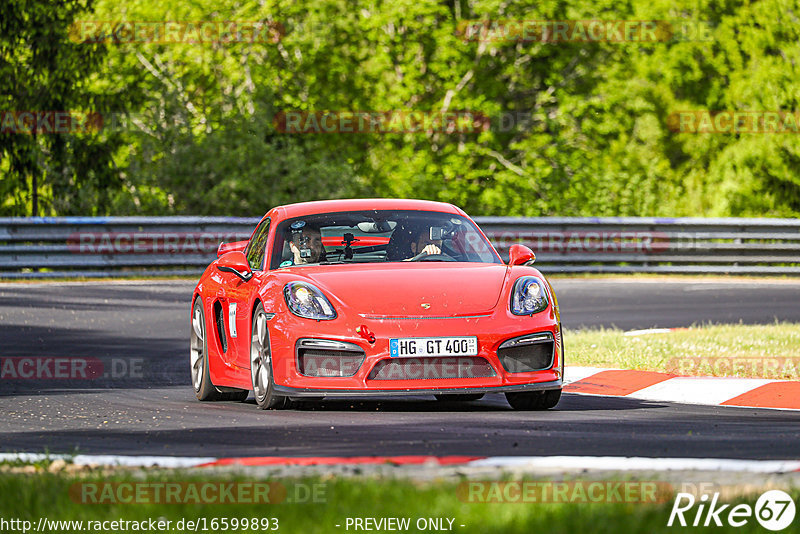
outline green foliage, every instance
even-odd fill
[[[0,93],[3,109],[98,109],[109,120],[99,134],[67,136],[2,135],[0,211],[22,215],[29,207],[31,178],[37,176],[50,213],[185,214],[259,215],[273,205],[309,199],[366,196],[430,198],[456,203],[474,215],[522,215],[795,216],[800,213],[799,134],[701,134],[670,131],[669,114],[689,110],[799,111],[800,30],[797,1],[730,2],[649,0],[632,2],[459,0],[440,1],[396,0],[240,1],[224,6],[212,1],[140,0],[123,3],[99,0],[91,13],[79,1],[56,7],[42,1],[13,0],[0,15]],[[469,41],[457,29],[466,20],[660,20],[691,29],[708,28],[707,39],[691,30],[665,42],[559,42]],[[278,132],[273,120],[277,112],[288,111],[471,111],[491,117],[491,127],[483,131],[371,134],[291,134]],[[66,39],[66,29],[75,16],[85,21],[255,21],[280,24],[285,30],[278,42],[194,43],[77,43]]]
[[[112,95],[93,91],[88,82],[89,77],[100,67],[105,48],[102,44],[80,44],[67,39],[69,26],[76,17],[87,12],[91,5],[89,0],[72,0],[56,3],[41,1],[9,0],[4,2],[0,16],[0,110],[16,112],[35,111],[81,113],[116,102]],[[57,214],[102,214],[111,209],[108,192],[118,187],[118,174],[115,170],[111,156],[115,148],[114,138],[101,142],[89,135],[57,135],[45,133],[17,133],[9,131],[0,134],[0,171],[2,178],[0,189],[0,215]],[[43,195],[40,202],[36,193]]]

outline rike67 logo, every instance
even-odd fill
[[[754,518],[763,527],[772,531],[780,531],[791,525],[795,517],[796,509],[795,504],[790,495],[780,490],[771,490],[762,494],[756,502],[754,507],[748,504],[739,504],[731,507],[731,504],[718,504],[719,498],[719,493],[714,493],[709,502],[709,494],[702,494],[698,501],[691,493],[677,493],[668,521],[666,526],[686,526],[701,527],[717,526],[721,527],[725,524],[735,527],[740,527],[745,525]]]

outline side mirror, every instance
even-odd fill
[[[242,240],[244,241],[239,241],[224,243],[220,243],[220,244],[217,250],[217,256],[218,258],[229,252],[236,251],[244,252],[245,249],[248,243],[248,240]]]
[[[233,251],[225,254],[217,260],[216,267],[219,271],[233,273],[245,282],[251,279],[253,274],[245,256],[242,251]]]
[[[509,265],[523,265],[529,263],[533,263],[535,260],[535,254],[529,247],[519,244],[515,244],[510,247],[509,254]]]

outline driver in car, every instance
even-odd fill
[[[323,247],[321,233],[319,229],[307,225],[303,225],[298,228],[291,228],[291,232],[287,237],[292,255],[292,259],[287,262],[283,262],[280,266],[291,265],[300,265],[304,264],[317,263],[323,255]]]

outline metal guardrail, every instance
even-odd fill
[[[216,251],[220,242],[248,239],[259,219],[236,217],[59,217],[55,218],[0,218],[0,278],[107,277],[126,275],[148,276],[185,275],[198,275],[216,256]]]
[[[505,251],[513,243],[520,242],[530,246],[537,254],[537,266],[544,272],[647,273],[726,273],[749,274],[800,274],[800,219],[712,218],[646,218],[642,217],[600,218],[549,217],[543,218],[515,218],[493,217],[475,219],[499,251]]]
[[[545,273],[563,272],[624,273],[635,272],[672,273],[800,274],[800,219],[617,218],[544,217],[538,218],[476,217],[476,221],[502,255],[506,256],[511,244],[524,243],[537,253],[536,265]],[[198,275],[214,258],[219,242],[248,239],[257,222],[258,218],[218,217],[65,217],[61,218],[0,218],[0,278],[107,277],[126,275]]]

